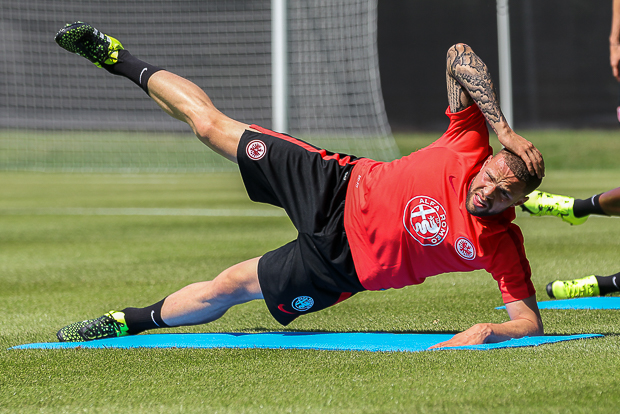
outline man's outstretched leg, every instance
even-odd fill
[[[254,258],[228,268],[213,280],[191,284],[170,295],[163,300],[145,308],[126,308],[121,311],[111,311],[96,319],[82,321],[71,324],[58,331],[57,336],[60,341],[78,342],[137,334],[146,330],[169,327],[196,325],[211,322],[223,316],[228,309],[235,305],[263,298],[259,283],[257,270],[259,258]]]
[[[188,123],[198,138],[213,150],[236,163],[236,152],[240,137],[249,125],[233,120],[217,110],[205,92],[195,84],[188,80],[138,59],[129,53],[118,40],[99,31],[89,24],[82,22],[76,22],[67,25],[58,32],[55,38],[56,42],[63,48],[86,58],[98,67],[106,69],[110,73],[128,78],[142,89],[167,113],[175,118]]]

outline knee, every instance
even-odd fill
[[[217,124],[217,120],[211,113],[207,112],[200,112],[202,113],[197,113],[193,116],[190,124],[196,136],[202,141],[209,141],[210,138],[214,136],[215,133],[218,129]]]
[[[260,293],[260,288],[257,275],[247,271],[245,267],[233,267],[223,272],[216,278],[212,281],[214,290],[218,292],[218,296],[241,301],[245,301],[255,299],[262,297]]]

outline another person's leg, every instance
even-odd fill
[[[556,280],[548,284],[546,288],[549,297],[557,299],[566,299],[582,297],[601,296],[616,292],[620,292],[620,273],[608,276],[603,276],[591,275],[583,278],[563,281]]]
[[[528,195],[529,199],[521,206],[522,210],[536,216],[556,216],[573,225],[583,224],[587,220],[590,215],[620,216],[620,187],[585,199],[577,199],[567,196],[552,194],[537,190]]]
[[[146,330],[168,327],[188,326],[211,322],[223,316],[232,306],[263,298],[259,283],[257,270],[259,258],[254,258],[226,269],[213,280],[191,284],[168,296],[164,300],[143,308],[126,308],[121,311],[111,311],[96,319],[82,321],[71,324],[58,331],[57,336],[60,341],[85,341],[137,334]]]
[[[601,194],[599,198],[599,202],[602,209],[606,215],[615,216],[620,216],[620,187],[613,189]]]

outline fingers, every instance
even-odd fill
[[[509,134],[500,136],[498,134],[498,138],[503,146],[521,158],[525,163],[529,173],[538,176],[541,180],[544,176],[545,169],[544,166],[544,160],[540,152],[532,143],[511,130]]]
[[[544,165],[544,160],[540,152],[531,142],[527,140],[522,137],[519,137],[521,142],[518,147],[518,151],[512,151],[520,156],[526,165],[530,174],[538,176],[538,178],[543,179],[545,170]]]
[[[525,163],[531,175],[535,175],[542,179],[545,174],[544,160],[539,150],[532,145],[531,147],[526,150],[524,154],[521,155],[521,157]]]

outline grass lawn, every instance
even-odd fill
[[[12,346],[26,343],[55,341],[55,332],[67,323],[98,316],[111,309],[151,304],[188,283],[212,278],[225,267],[280,246],[295,237],[295,230],[277,209],[249,202],[238,174],[72,174],[0,173],[0,402],[0,413],[298,413],[317,412],[376,413],[487,412],[526,413],[618,412],[620,329],[617,311],[542,311],[547,334],[603,333],[604,338],[545,345],[537,347],[483,351],[448,351],[409,353],[382,353],[286,350],[202,350],[180,349],[150,350],[7,350]],[[480,322],[501,322],[507,320],[506,312],[493,309],[503,304],[494,280],[484,272],[435,276],[419,286],[383,292],[364,292],[328,310],[302,317],[284,329],[272,319],[261,300],[238,306],[213,324],[167,330],[161,332],[369,331],[454,333]],[[532,218],[519,213],[517,220],[523,231],[539,300],[546,300],[545,285],[554,279],[619,272],[620,219],[591,217],[585,225],[572,227],[554,218]],[[620,185],[619,142],[605,132],[534,132],[526,136],[543,150],[549,167],[542,189],[584,197]],[[242,217],[172,215],[184,209],[249,211],[253,215]],[[437,134],[396,137],[405,153],[435,138]],[[161,209],[171,215],[110,215],[110,211],[127,212],[137,209]]]

